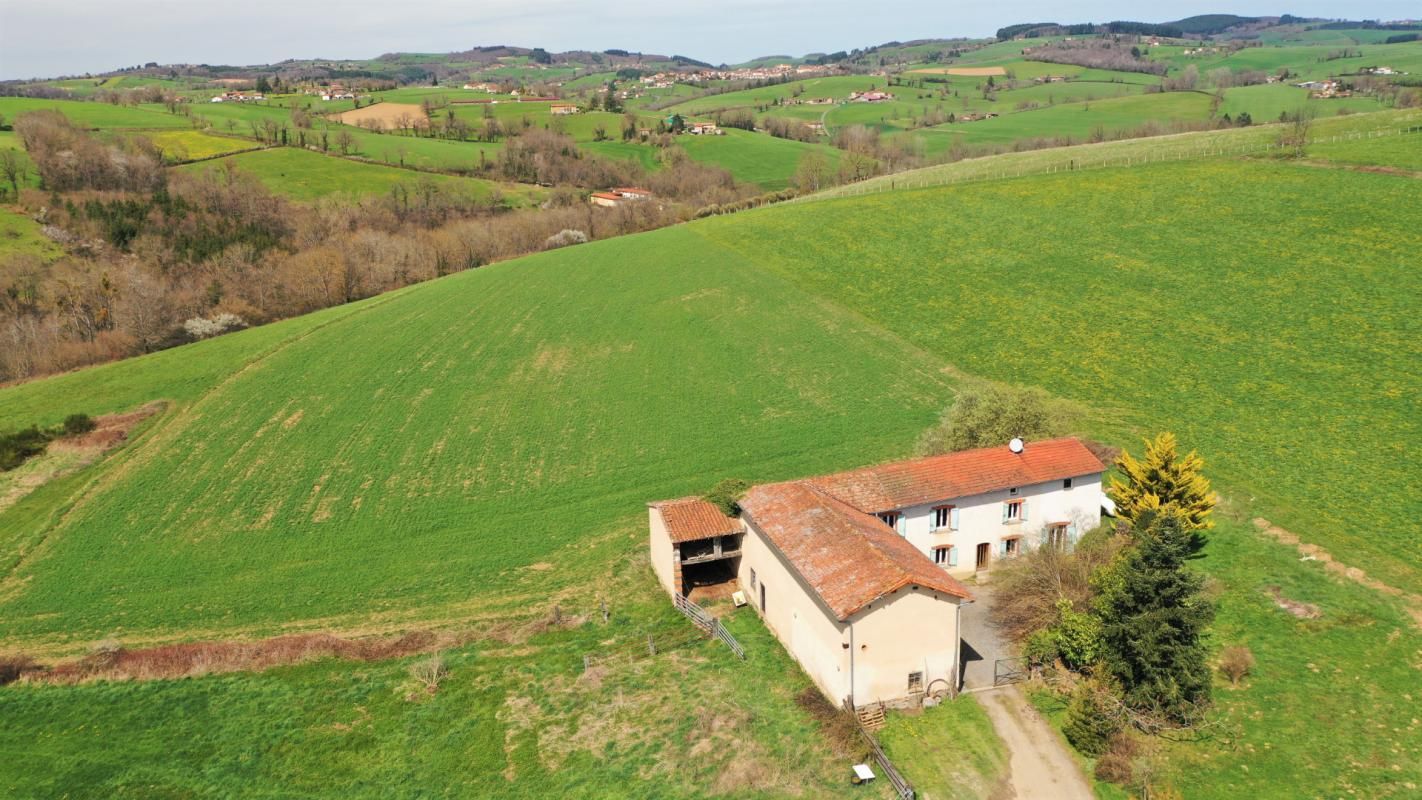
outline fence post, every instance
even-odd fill
[[[652,634],[648,634],[648,642],[649,654],[655,656],[657,651],[656,650],[654,639]]]

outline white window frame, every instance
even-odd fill
[[[1025,497],[1016,499],[1005,501],[1004,508],[1003,520],[1005,524],[1017,524],[1026,520],[1026,512]]]

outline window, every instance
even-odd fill
[[[1004,505],[1003,514],[1003,522],[1008,523],[1023,522],[1026,518],[1025,500],[1020,500],[1007,501]]]
[[[1015,487],[1009,488],[1009,496],[1013,497],[1017,496],[1019,492],[1019,488]]]
[[[1047,532],[1047,544],[1057,549],[1065,549],[1068,542],[1068,523],[1056,523],[1049,526]]]
[[[750,568],[749,573],[750,585],[753,592],[757,587],[757,577],[756,572],[754,568]]]
[[[766,588],[762,581],[759,588],[760,596],[760,605],[763,615],[766,611],[767,606],[766,597]]]
[[[913,672],[908,674],[908,693],[923,692],[923,672]]]
[[[1003,540],[1003,555],[1010,557],[1020,554],[1020,539],[1016,538],[1012,538]]]
[[[1064,490],[1068,490],[1072,488],[1073,484],[1073,478],[1065,478],[1062,482],[1062,487]]]
[[[883,522],[891,528],[898,530],[902,515],[897,512],[886,512],[877,515]]]
[[[937,506],[933,510],[933,530],[958,530],[958,513],[956,508],[951,505]]]
[[[944,547],[937,547],[933,549],[933,553],[934,563],[940,565],[949,565],[950,560],[957,561],[951,557],[953,548],[949,545]]]

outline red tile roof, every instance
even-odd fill
[[[671,541],[677,543],[699,540],[743,531],[742,523],[737,519],[725,516],[719,507],[699,497],[695,496],[653,503],[649,506],[660,510]]]
[[[1023,453],[1013,453],[1005,446],[964,451],[881,465],[807,479],[809,483],[863,511],[874,513],[978,494],[986,492],[1103,472],[1106,466],[1076,437],[1026,443]]]
[[[766,536],[841,622],[877,599],[914,584],[964,599],[972,599],[967,589],[881,521],[829,495],[804,481],[754,486],[740,502],[745,517]]]

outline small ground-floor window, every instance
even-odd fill
[[[912,672],[908,674],[908,691],[910,693],[923,691],[923,672]]]
[[[1020,550],[1020,538],[1011,538],[1003,540],[1003,555],[1010,557],[1019,554]]]
[[[956,549],[952,546],[940,546],[933,549],[933,555],[934,563],[941,566],[957,566],[957,558]]]

